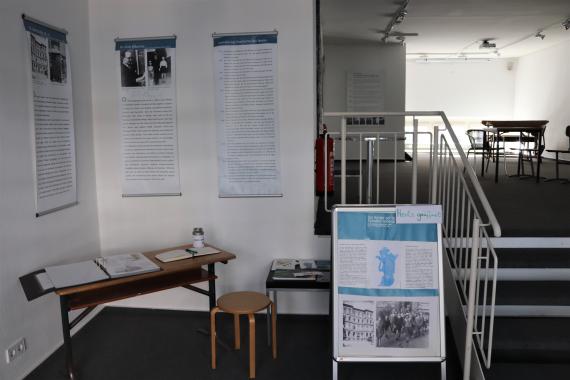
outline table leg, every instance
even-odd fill
[[[271,339],[270,318],[269,319],[270,315],[272,320],[277,315],[273,316],[273,313],[276,313],[277,307],[277,293],[276,289],[271,291],[272,297],[269,297],[269,293],[267,293],[267,295],[272,301],[275,306],[275,308],[270,311],[270,309],[268,306],[267,310],[267,334],[268,346],[270,346],[272,341]]]
[[[216,294],[215,283],[215,279],[213,279],[208,281],[209,295],[209,305],[211,311],[216,305]],[[215,264],[211,263],[213,264],[208,264],[208,273],[215,276]]]
[[[481,168],[481,175],[482,179],[484,177],[485,159],[485,149],[487,142],[486,133],[487,132],[483,131],[483,147],[482,151]],[[476,153],[475,152],[474,157],[476,157]]]
[[[269,347],[271,345],[271,341],[270,322],[270,317],[271,317],[270,313],[270,309],[269,306],[266,310],[266,315],[267,335],[267,343]],[[271,300],[270,292],[266,290],[266,296]]]
[[[61,296],[60,299],[61,314],[62,324],[62,329],[64,344],[64,348],[67,374],[70,380],[75,380],[76,378],[73,368],[72,349],[72,345],[70,331],[69,316],[68,314],[69,310],[66,296]]]
[[[338,378],[338,362],[333,359],[332,360],[332,374],[331,379],[333,380],[337,380]]]
[[[556,152],[556,180],[558,181],[560,178],[558,170],[558,152]]]
[[[495,183],[499,182],[498,181],[499,165],[499,149],[500,137],[497,131],[496,144],[496,152],[495,167],[496,165],[495,172]]]
[[[536,183],[539,183],[540,181],[540,172],[541,160],[541,156],[540,145],[542,141],[542,133],[539,133],[538,136],[537,144],[538,146],[537,153],[538,151],[537,158],[537,168]]]

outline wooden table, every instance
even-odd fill
[[[156,254],[176,249],[184,249],[192,247],[191,244],[142,253],[162,269],[159,271],[132,276],[106,280],[93,283],[59,289],[54,292],[60,297],[61,315],[63,330],[64,348],[67,372],[69,379],[77,379],[73,369],[72,348],[70,330],[94,309],[98,305],[109,302],[178,287],[182,287],[208,296],[210,309],[216,306],[215,281],[217,277],[215,273],[215,264],[220,262],[225,264],[230,260],[237,258],[234,254],[220,250],[220,253],[208,255],[166,263],[161,262],[155,259]],[[87,308],[70,323],[68,314],[70,310]],[[201,289],[192,285],[198,283],[208,281],[208,290]],[[30,300],[29,289],[26,289],[25,281],[21,279],[26,295]],[[202,269],[202,266],[207,266],[207,270]]]
[[[514,121],[500,120],[484,120],[480,123],[488,127],[492,127],[497,136],[495,164],[496,165],[495,176],[495,183],[498,183],[499,161],[499,141],[501,133],[514,132],[518,132],[522,134],[524,132],[533,134],[536,137],[539,147],[544,135],[544,130],[548,121],[546,120],[518,120]],[[537,161],[537,167],[536,182],[538,183],[540,179],[540,166],[541,162],[540,151]],[[484,161],[483,157],[482,161]]]

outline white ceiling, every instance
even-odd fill
[[[417,37],[406,37],[407,55],[416,55],[440,56],[452,58],[460,53],[474,57],[492,53],[493,51],[479,49],[480,41],[487,38],[493,38],[501,57],[519,57],[548,47],[570,38],[570,32],[561,27],[560,23],[570,16],[570,0],[410,0],[407,8],[408,14],[402,24],[395,26],[394,31],[420,33]],[[384,30],[403,1],[385,0],[321,0],[321,16],[324,36],[328,40],[363,40],[380,42],[381,35],[377,30]],[[546,36],[544,40],[534,37],[538,30],[543,30]]]

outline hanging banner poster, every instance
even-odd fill
[[[144,196],[181,195],[179,175],[175,66],[175,57],[176,37],[165,37],[130,39],[116,39],[116,61],[119,68],[118,82],[120,91],[119,102],[122,148],[122,182],[123,196]]]
[[[393,207],[338,207],[333,212],[333,359],[338,361],[443,361],[445,357],[445,345],[442,273],[441,226],[428,218],[425,223],[398,223],[397,212],[407,215],[423,213],[426,206],[418,206],[418,211],[414,212],[415,205],[401,211]]]
[[[264,33],[213,35],[215,67],[216,117],[218,143],[219,197],[276,196],[282,196],[281,181],[279,127],[278,125],[277,60],[277,32]]]
[[[67,42],[67,32],[24,16],[23,20],[29,42],[31,83],[33,96],[32,103],[33,112],[34,162],[36,197],[36,217],[77,204],[76,166],[73,104],[70,65]]]

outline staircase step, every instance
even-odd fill
[[[555,249],[533,248],[501,248],[496,250],[497,255],[500,268],[570,268],[570,249]]]
[[[495,316],[500,317],[563,317],[567,318],[570,317],[570,306],[542,305],[495,305]],[[479,307],[478,315],[490,315],[491,311],[490,307]],[[464,307],[465,313],[468,307]]]
[[[498,281],[570,281],[570,268],[499,268],[497,274]]]
[[[497,284],[496,299],[496,305],[549,305],[570,306],[570,281],[502,281]],[[569,322],[569,331],[570,329],[570,320]]]
[[[533,318],[525,317],[521,318],[499,317],[495,319],[493,353],[493,362],[512,363],[567,363],[570,356],[570,319],[564,318]]]
[[[504,380],[508,379],[525,380],[547,379],[550,380],[568,380],[570,372],[570,365],[566,364],[552,363],[493,363],[490,370],[486,371],[485,378],[487,380]]]

